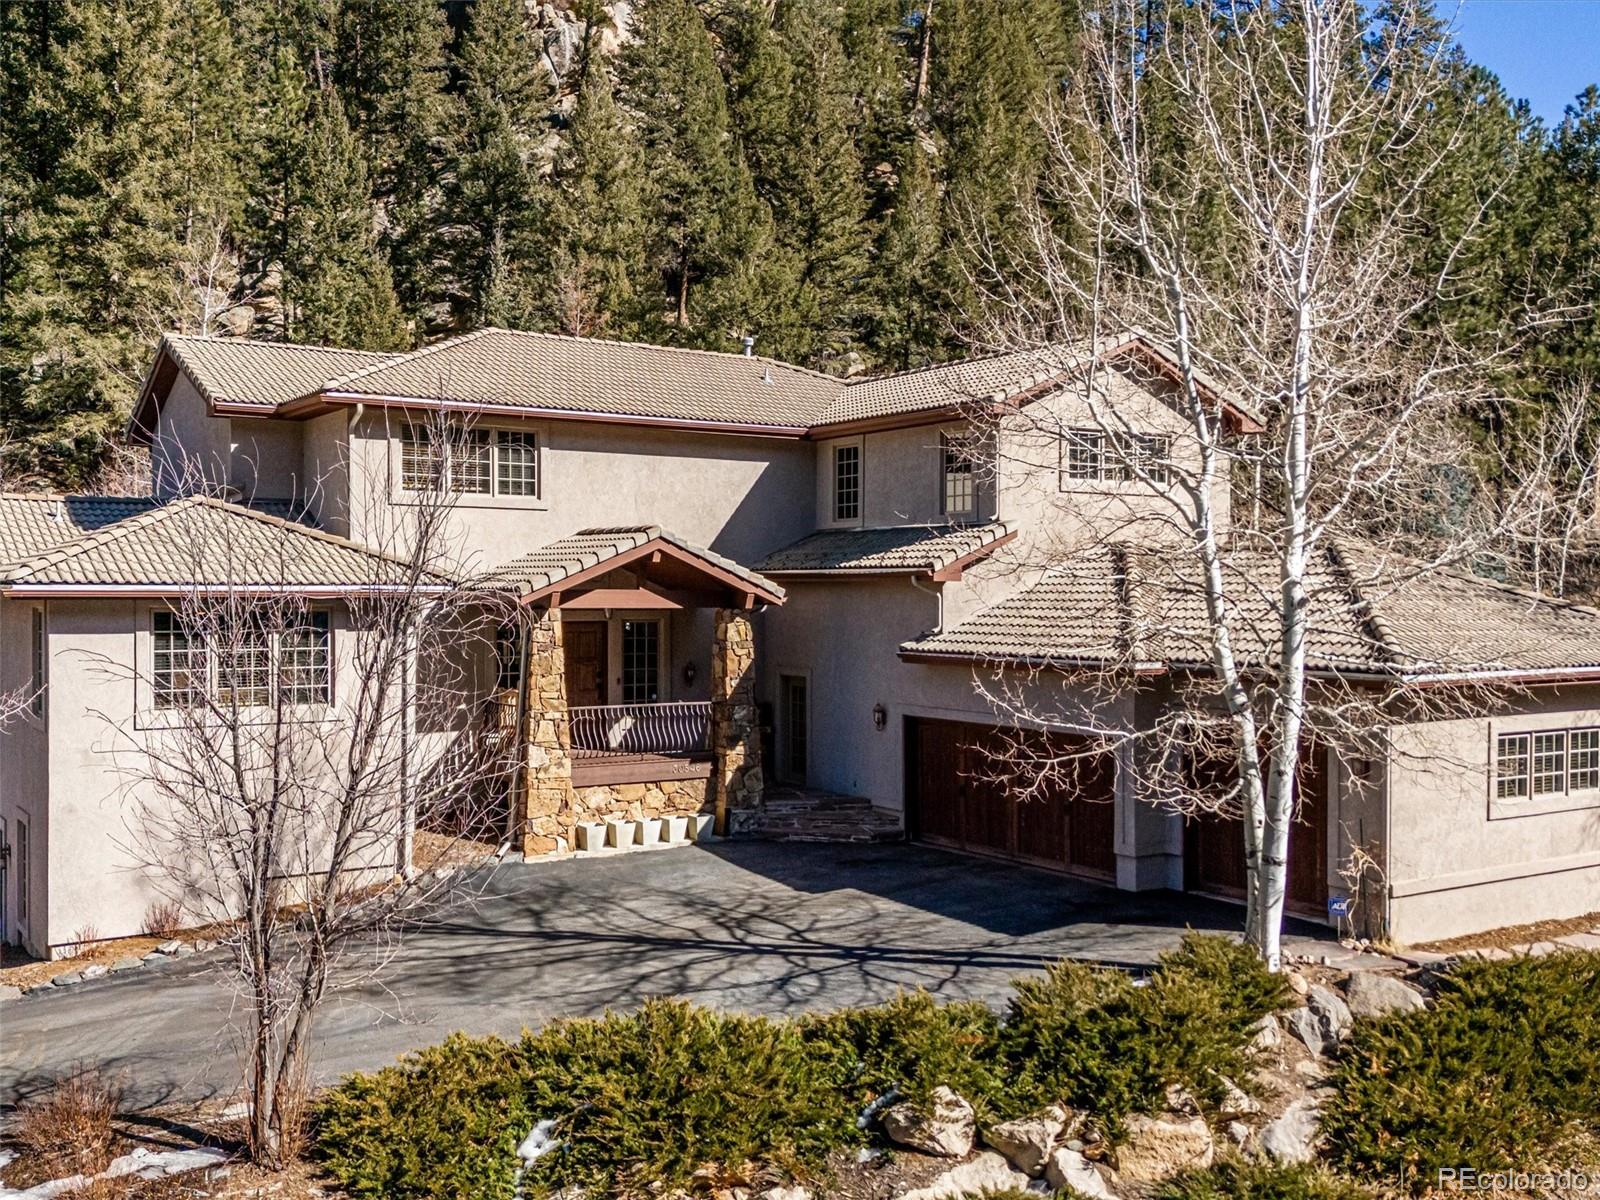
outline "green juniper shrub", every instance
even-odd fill
[[[501,1040],[453,1034],[442,1043],[409,1055],[398,1064],[370,1074],[356,1074],[328,1093],[315,1114],[316,1150],[327,1169],[352,1196],[406,1200],[445,1196],[488,1200],[511,1196],[516,1146],[535,1120],[527,1099],[528,1081],[515,1048]]]
[[[1184,1173],[1161,1184],[1154,1193],[1153,1200],[1368,1200],[1370,1193],[1322,1167],[1309,1164],[1286,1165],[1229,1158],[1203,1170]]]
[[[528,1106],[537,1117],[555,1119],[562,1148],[541,1158],[523,1181],[527,1191],[576,1185],[624,1194],[642,1193],[658,1180],[669,1189],[686,1184],[696,1168],[710,1162],[736,1169],[751,1161],[797,1175],[818,1169],[829,1150],[856,1140],[853,1112],[840,1102],[828,1061],[811,1052],[794,1022],[722,1014],[681,1001],[655,1000],[633,1015],[561,1022],[524,1036],[519,1049],[530,1084]]]
[[[1286,1003],[1287,992],[1281,980],[1267,972],[1253,952],[1227,939],[1190,933],[1179,949],[1164,956],[1143,987],[1123,972],[1067,961],[1051,965],[1043,979],[1019,979],[1002,1033],[1003,1051],[1012,1068],[1014,1091],[1027,1108],[1057,1101],[1094,1111],[1115,1132],[1123,1116],[1160,1107],[1167,1085],[1181,1084],[1202,1099],[1217,1097],[1221,1075],[1242,1081],[1248,1077],[1250,1025]]]
[[[1005,1109],[1005,1070],[998,1058],[999,1020],[984,1003],[973,1001],[938,1002],[925,991],[900,993],[887,1003],[865,1008],[845,1009],[803,1021],[807,1041],[832,1062],[839,1088],[856,1109],[894,1089],[913,1102],[926,1102],[935,1086],[946,1085],[973,1104],[981,1120]]]
[[[1581,1127],[1600,1120],[1600,955],[1565,951],[1548,957],[1463,963],[1441,978],[1433,1005],[1427,1010],[1358,1023],[1334,1074],[1336,1094],[1323,1108],[1322,1124],[1331,1160],[1348,1173],[1421,1191],[1433,1186],[1440,1168],[1469,1165],[1481,1171],[1559,1165],[1568,1139]]]

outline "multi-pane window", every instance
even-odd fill
[[[1166,483],[1173,441],[1169,435],[1137,434],[1125,436],[1112,436],[1093,429],[1068,429],[1063,436],[1061,452],[1061,475],[1063,487],[1068,481],[1127,482],[1139,478],[1141,472],[1155,483]]]
[[[491,482],[492,440],[490,431],[475,429],[466,432],[453,439],[448,451],[448,477],[451,490],[458,494],[491,494]]]
[[[36,607],[31,610],[30,635],[30,683],[29,706],[33,715],[39,717],[43,715],[45,707],[46,633],[44,609]]]
[[[622,699],[624,703],[647,703],[659,700],[659,674],[660,622],[655,620],[624,620],[622,631]]]
[[[209,693],[218,704],[262,708],[272,703],[274,679],[285,704],[326,704],[331,702],[332,670],[329,614],[325,611],[306,612],[293,627],[280,631],[275,638],[260,627],[242,629],[225,644],[208,648],[204,634],[172,612],[158,611],[152,614],[152,691],[157,709],[190,707]]]
[[[402,491],[425,491],[444,486],[457,495],[490,495],[535,497],[539,495],[537,435],[527,431],[474,429],[449,435],[441,445],[429,427],[411,426],[402,432],[400,447],[400,479]]]
[[[1499,735],[1496,741],[1496,797],[1500,799],[1515,799],[1526,798],[1529,793],[1529,736],[1525,734]]]
[[[962,443],[946,434],[941,436],[942,486],[942,512],[947,515],[965,515],[974,512],[976,499],[972,456]]]
[[[217,697],[220,704],[236,704],[241,707],[264,707],[270,700],[271,656],[268,636],[258,625],[239,630],[217,653]]]
[[[279,640],[279,680],[286,702],[292,704],[325,704],[331,702],[331,643],[329,615],[326,611],[313,611],[306,614],[300,623],[282,633]]]
[[[1566,735],[1564,731],[1539,732],[1532,735],[1531,791],[1534,796],[1557,794],[1564,792],[1566,787]]]
[[[17,914],[18,920],[24,923],[28,922],[31,888],[31,861],[29,839],[29,831],[27,822],[19,818],[16,822]]]
[[[857,445],[841,445],[834,448],[834,471],[833,514],[836,521],[859,520],[861,511],[861,447]]]
[[[185,707],[195,702],[204,692],[207,675],[206,657],[202,639],[175,613],[158,611],[153,614],[152,635],[153,640],[152,685],[155,707],[160,708]]]
[[[498,691],[516,690],[520,688],[522,673],[519,632],[516,626],[509,624],[497,626],[494,647]]]
[[[1600,789],[1600,728],[1570,730],[1568,742],[1568,791],[1582,791]]]
[[[515,431],[498,431],[494,449],[496,470],[495,491],[499,495],[538,496],[537,449],[535,435],[529,432]]]

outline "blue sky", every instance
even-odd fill
[[[1551,125],[1558,123],[1567,104],[1590,83],[1600,83],[1600,0],[1464,0],[1456,19],[1457,35],[1469,58],[1495,72],[1512,96],[1530,101],[1533,111]],[[1438,10],[1447,17],[1454,10],[1449,0],[1442,0]]]

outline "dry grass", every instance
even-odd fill
[[[1455,953],[1471,949],[1492,948],[1515,950],[1524,948],[1531,944],[1600,929],[1600,911],[1569,919],[1544,921],[1495,929],[1476,934],[1414,945],[1414,949],[1436,953]]]
[[[109,965],[123,958],[141,958],[167,940],[169,936],[142,934],[135,936],[97,941],[75,956],[52,959],[37,959],[13,946],[0,946],[0,984],[26,988],[47,983],[57,976],[82,970],[86,966],[97,963]],[[227,932],[223,926],[215,925],[183,931],[181,938],[190,942],[201,939],[218,940]]]
[[[461,837],[419,829],[414,836],[412,862],[418,870],[472,866],[492,858],[499,850],[499,844],[472,840]]]
[[[114,1124],[120,1100],[120,1091],[93,1069],[83,1068],[56,1083],[44,1096],[20,1106],[15,1119],[12,1139],[21,1153],[47,1179],[77,1174],[92,1175],[105,1169],[116,1155],[117,1136]]]

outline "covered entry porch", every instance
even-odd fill
[[[784,601],[783,588],[742,566],[651,526],[585,530],[496,568],[494,579],[517,594],[520,614],[499,633],[496,705],[499,724],[519,741],[506,833],[528,855],[573,847],[576,825],[614,820],[711,813],[718,832],[727,832],[759,809],[764,787],[754,681],[757,611]]]

